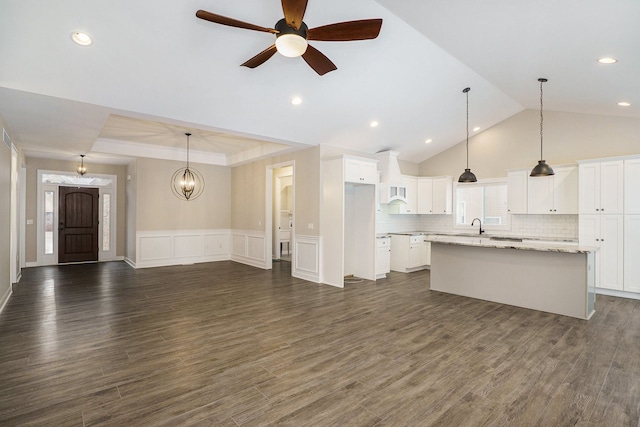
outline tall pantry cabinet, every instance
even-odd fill
[[[579,239],[581,244],[598,246],[599,250],[596,255],[596,287],[616,291],[640,293],[640,215],[640,157],[600,159],[579,162]]]

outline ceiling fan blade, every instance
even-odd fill
[[[302,56],[305,61],[315,71],[321,76],[329,72],[337,69],[334,63],[318,50],[308,44],[306,52]]]
[[[262,27],[241,21],[234,19],[226,17],[202,10],[198,10],[196,13],[196,16],[201,19],[209,21],[215,23],[233,27],[277,34],[278,30]]]
[[[307,5],[307,0],[282,0],[282,6],[286,23],[291,27],[299,30],[302,23],[305,12]]]
[[[366,20],[361,20],[336,23],[307,30],[307,39],[321,41],[348,41],[374,39],[379,35],[383,19],[368,19]]]
[[[250,68],[255,68],[265,62],[269,59],[275,54],[277,50],[275,44],[268,48],[258,54],[241,65]]]

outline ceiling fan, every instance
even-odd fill
[[[228,26],[276,34],[276,40],[274,44],[241,65],[251,68],[255,68],[270,59],[277,51],[283,55],[289,57],[301,56],[313,70],[322,75],[337,69],[334,63],[318,50],[308,44],[307,40],[322,41],[348,41],[374,39],[379,35],[383,19],[368,19],[336,23],[310,29],[302,20],[309,0],[282,0],[284,18],[278,21],[273,29],[262,27],[202,10],[197,11],[196,16],[201,19]]]

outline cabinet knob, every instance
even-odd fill
[[[604,211],[604,208],[602,208],[601,211]]]
[[[598,207],[597,209],[596,207],[596,211],[599,211]]]

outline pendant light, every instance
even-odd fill
[[[532,170],[530,174],[531,177],[547,176],[554,175],[554,171],[546,162],[543,158],[543,83],[549,81],[545,78],[539,78],[538,80],[540,83],[540,153],[540,159],[537,164]]]
[[[173,194],[182,200],[188,201],[193,200],[202,194],[204,187],[204,179],[200,172],[194,169],[189,166],[189,138],[192,133],[184,133],[187,137],[187,159],[186,166],[177,170],[173,175],[171,181],[171,186]]]
[[[471,171],[469,168],[469,107],[468,94],[471,88],[467,87],[462,92],[466,94],[466,167],[463,173],[459,176],[458,182],[463,183],[477,182],[477,178]]]
[[[86,166],[84,166],[84,162],[83,162],[85,155],[83,154],[81,154],[81,165],[78,165],[76,169],[76,171],[80,176],[84,176],[86,174],[87,170]]]

